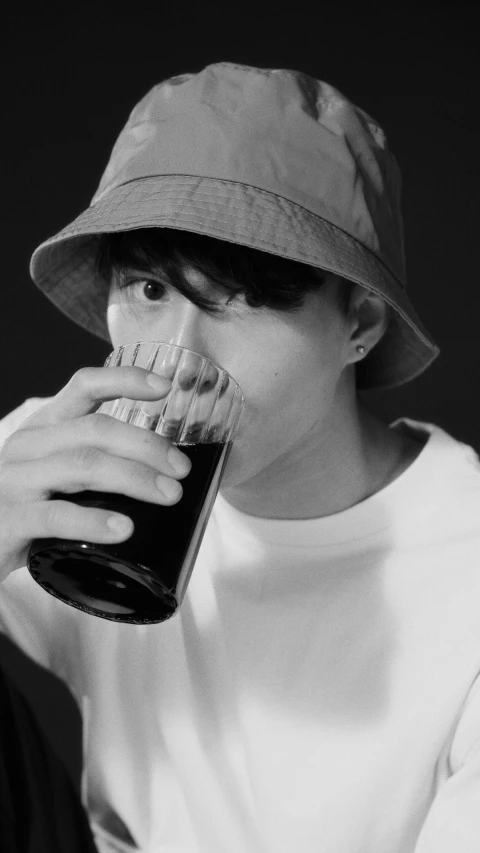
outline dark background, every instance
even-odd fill
[[[0,418],[31,396],[53,396],[80,366],[102,364],[110,347],[69,321],[42,296],[29,279],[28,264],[34,248],[77,216],[90,202],[118,134],[136,102],[159,80],[218,61],[301,70],[336,86],[380,123],[402,169],[409,294],[419,315],[443,352],[428,372],[402,388],[364,395],[371,407],[387,422],[403,416],[433,422],[480,451],[480,426],[476,396],[480,378],[478,327],[480,308],[476,231],[479,182],[479,98],[473,81],[478,77],[475,4],[409,4],[384,7],[296,2],[284,4],[183,3],[175,4],[112,4],[40,5],[33,12],[20,4],[10,8],[4,27],[2,104],[4,144],[2,286],[0,361],[2,374]],[[4,639],[0,644],[1,661],[30,700],[46,733],[78,785],[80,766],[80,719],[73,699],[61,683],[41,670]]]

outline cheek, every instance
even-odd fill
[[[134,316],[131,311],[127,312],[125,306],[116,301],[111,301],[108,306],[107,311],[107,324],[111,340],[114,347],[124,344],[134,342],[145,337],[145,322],[140,323],[139,319]]]
[[[262,443],[264,451],[270,454],[275,448],[274,442],[284,444],[310,428],[318,419],[327,404],[332,380],[328,367],[323,366],[320,359],[314,357],[311,350],[307,353],[277,346],[270,354],[264,353],[262,359],[252,358],[231,366],[231,371],[241,387],[245,397],[245,404],[238,433]]]
[[[244,389],[245,404],[223,481],[224,487],[237,486],[256,476],[282,457],[287,460],[289,451],[303,442],[314,430],[321,429],[321,423],[328,413],[330,404],[329,384],[318,370],[307,370],[300,366],[295,372],[290,364],[282,371],[258,375],[254,379],[246,373],[237,379]]]

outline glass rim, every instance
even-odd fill
[[[110,356],[122,349],[133,345],[133,347],[144,344],[152,344],[158,346],[162,346],[179,349],[194,354],[214,367],[224,372],[235,385],[241,397],[241,402],[244,403],[245,399],[241,387],[235,378],[223,367],[219,363],[214,361],[210,358],[199,352],[190,348],[179,344],[169,343],[163,341],[149,340],[138,340],[130,343],[120,344],[116,347],[113,348],[109,355]],[[156,371],[149,371],[154,373]]]

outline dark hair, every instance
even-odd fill
[[[214,302],[201,294],[189,283],[184,273],[186,265],[205,275],[215,288],[229,296],[243,294],[249,307],[267,307],[282,311],[293,311],[301,307],[307,294],[318,289],[324,283],[326,275],[324,270],[303,263],[205,235],[168,228],[144,228],[129,231],[102,234],[99,243],[97,259],[97,272],[109,282],[113,272],[120,273],[127,266],[143,271],[155,269],[162,273],[175,288],[199,307],[214,314],[217,309]],[[339,291],[340,308],[346,316],[354,284],[343,278]]]

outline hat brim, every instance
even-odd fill
[[[403,287],[374,253],[338,227],[294,203],[272,193],[240,183],[185,175],[166,175],[136,180],[111,189],[60,232],[40,245],[33,254],[30,265],[32,280],[58,308],[76,323],[106,341],[110,341],[106,318],[108,287],[95,268],[100,234],[150,227],[168,227],[203,234],[302,262],[337,274],[382,296],[393,308],[389,325],[382,338],[364,359],[357,363],[357,387],[361,390],[388,388],[405,384],[426,370],[441,352],[418,317]]]

